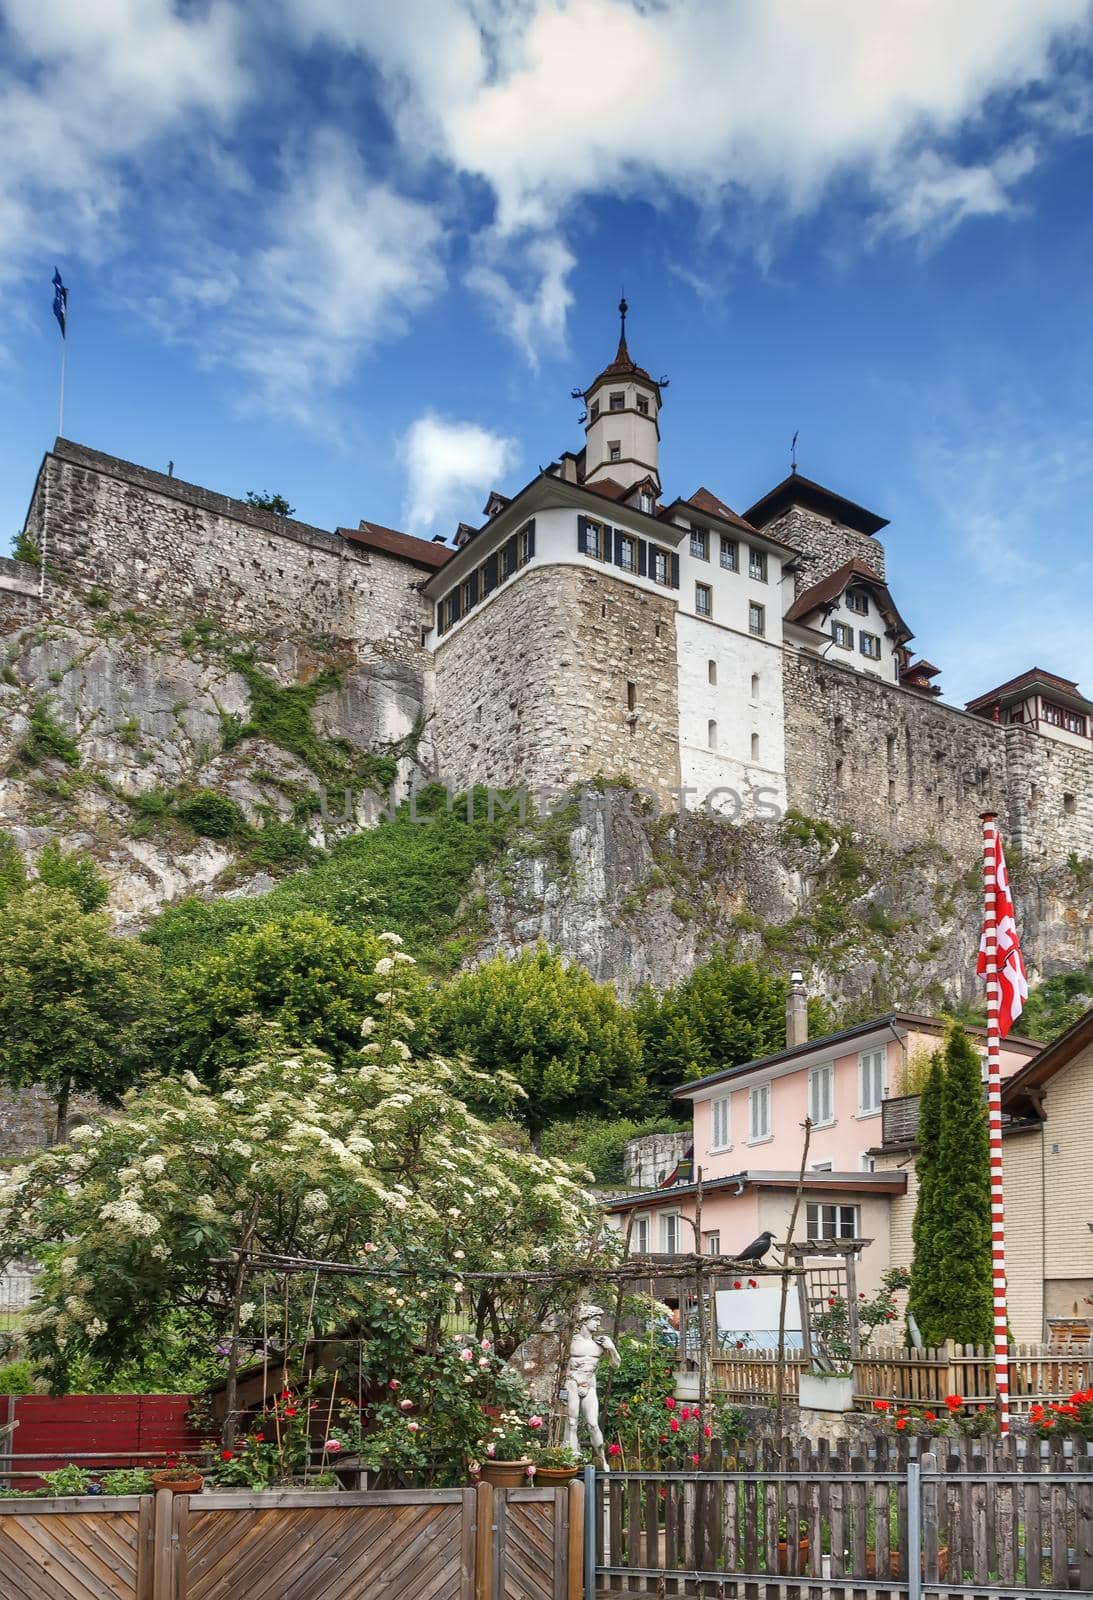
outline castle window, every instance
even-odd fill
[[[749,606],[749,632],[753,635],[760,637],[765,636],[765,609],[763,605],[752,602]]]
[[[627,709],[632,712],[636,709],[636,683],[628,681],[627,684]]]
[[[844,766],[844,762],[842,758],[837,758],[835,762],[835,777],[836,785],[841,786],[843,782]]]
[[[518,560],[516,535],[513,535],[501,549],[501,579],[507,579],[515,572]]]
[[[458,590],[453,590],[445,599],[443,604],[444,627],[445,631],[460,619],[460,598]]]
[[[715,660],[711,659],[708,662],[708,680],[709,684],[716,686],[717,682],[717,665]]]
[[[752,699],[755,700],[759,697],[760,679],[758,672],[751,675],[751,681],[750,690]]]
[[[889,733],[886,738],[886,750],[887,758],[889,762],[893,761],[895,757],[896,737],[893,733]]]
[[[1076,802],[1076,796],[1072,793],[1065,793],[1063,797],[1063,809],[1065,814],[1074,815],[1077,809]]]
[[[521,566],[531,560],[535,552],[535,524],[532,520],[521,530],[518,536],[518,559]]]
[[[749,548],[749,576],[754,580],[763,582],[767,581],[768,572],[766,552],[753,548]]]
[[[845,596],[845,602],[848,609],[860,615],[868,615],[869,610],[868,598],[864,591],[856,589],[848,590]]]
[[[702,583],[695,583],[695,610],[698,615],[708,617],[712,616],[712,591],[709,585]]]
[[[722,569],[734,572],[739,572],[739,546],[736,540],[720,536],[720,565]]]
[[[654,502],[652,494],[647,491],[643,491],[640,496],[640,508],[643,513],[648,514],[652,514],[654,507]]]
[[[478,575],[476,571],[463,583],[462,594],[462,606],[464,614],[468,611],[477,603],[478,595]]]
[[[578,546],[580,553],[595,559],[607,559],[604,540],[604,529],[602,525],[589,519],[578,518]]]
[[[890,779],[888,783],[888,802],[890,806],[896,806],[896,780]]]
[[[621,443],[617,441],[609,441],[608,448],[610,462],[619,462],[621,459]]]
[[[497,586],[499,565],[497,553],[493,553],[483,564],[480,569],[481,579],[480,591],[483,597],[489,595]]]
[[[760,747],[759,733],[752,732],[750,742],[751,750],[751,760],[756,763],[759,759]]]
[[[637,572],[637,540],[625,535],[617,536],[618,542],[617,564],[624,571],[632,573]]]
[[[640,414],[648,416],[649,412],[649,402],[647,398],[639,395],[636,400],[637,409]]]
[[[859,647],[862,654],[870,659],[879,660],[881,655],[881,641],[879,636],[859,629]]]
[[[598,400],[592,402],[590,409],[590,418],[593,423],[598,419],[600,412],[600,405]]]
[[[623,392],[611,392],[609,399],[609,407],[612,412],[623,410],[625,405],[625,396]]]
[[[709,552],[708,542],[709,538],[707,530],[692,525],[690,533],[690,553],[693,558],[704,560],[708,560]]]
[[[718,733],[717,724],[716,720],[708,720],[707,731],[707,746],[712,750],[716,750]]]
[[[655,582],[666,586],[670,585],[670,574],[671,570],[668,552],[651,545],[650,550],[650,574]]]
[[[832,622],[832,637],[836,646],[852,651],[854,647],[854,630],[847,625],[839,622]]]

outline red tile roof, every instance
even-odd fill
[[[583,483],[582,487],[591,492],[614,501],[619,501],[625,498],[630,491],[611,477],[606,477]]]
[[[966,709],[974,709],[1007,695],[1021,690],[1031,688],[1036,682],[1043,682],[1081,698],[1077,683],[1039,668],[1033,668],[966,703]]]
[[[583,393],[588,396],[603,380],[613,377],[632,377],[643,381],[655,390],[659,396],[659,386],[646,370],[634,363],[629,353],[624,333],[620,338],[615,358],[593,381]]]
[[[348,541],[395,556],[424,569],[434,571],[445,565],[456,552],[448,546],[424,540],[375,523],[362,521],[357,529],[338,528],[338,534]]]
[[[853,558],[826,577],[800,594],[786,612],[784,620],[793,622],[800,621],[817,609],[836,602],[847,587],[851,578],[859,577],[887,594],[886,586],[873,569],[857,558]]]

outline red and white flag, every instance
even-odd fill
[[[1021,1013],[1028,994],[1027,978],[1015,921],[1014,908],[1000,834],[994,830],[994,858],[996,891],[994,912],[999,988],[999,1036],[1005,1038]],[[982,976],[987,972],[987,923],[985,919],[976,972]]]

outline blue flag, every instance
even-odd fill
[[[66,337],[67,299],[67,290],[62,281],[59,271],[56,266],[52,282],[54,289],[53,312],[59,324],[63,339]]]

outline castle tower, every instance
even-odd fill
[[[660,493],[658,416],[661,404],[661,385],[631,359],[626,340],[627,302],[623,298],[619,304],[621,326],[619,343],[615,358],[581,394],[587,408],[584,482],[589,483],[609,477],[627,489],[651,477]]]

